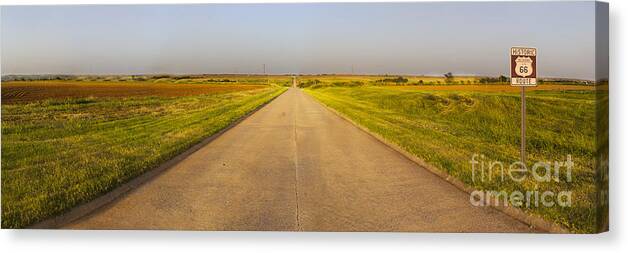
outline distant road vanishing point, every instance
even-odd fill
[[[474,207],[469,202],[469,195],[428,171],[325,108],[297,88],[290,88],[287,92],[211,142],[161,174],[102,208],[66,226],[75,229],[134,229],[312,231],[406,231],[429,232],[535,232],[531,228],[515,219],[489,207]]]

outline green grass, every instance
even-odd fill
[[[157,97],[129,98],[82,98],[38,101],[25,104],[10,104],[2,106],[2,228],[20,228],[61,213],[77,205],[93,199],[173,157],[209,136],[219,131],[247,113],[282,93],[287,88],[270,87],[248,91],[171,98]]]
[[[596,194],[594,161],[595,143],[595,110],[596,102],[595,91],[536,91],[527,93],[527,139],[528,165],[533,161],[564,161],[567,155],[572,155],[575,164],[572,182],[561,181],[546,183],[528,179],[520,183],[510,180],[473,180],[470,161],[473,154],[482,154],[486,156],[485,162],[500,161],[507,165],[519,160],[520,130],[520,97],[517,93],[455,91],[423,91],[395,89],[387,87],[361,86],[357,87],[327,87],[306,89],[307,93],[361,125],[476,189],[515,191],[572,191],[572,207],[523,207],[524,211],[538,215],[562,225],[574,232],[595,232]]]

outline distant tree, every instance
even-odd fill
[[[452,83],[454,78],[453,74],[451,73],[453,72],[449,72],[444,74],[446,84],[447,83]]]
[[[378,80],[375,82],[382,83],[390,82],[398,84],[404,83],[407,83],[409,81],[408,79],[401,76],[399,76],[395,78],[387,78],[379,80]]]
[[[394,81],[396,83],[407,83],[408,81],[408,79],[401,76],[397,77]]]
[[[504,82],[504,83],[509,81],[509,78],[503,75],[500,75],[499,80],[499,82]]]

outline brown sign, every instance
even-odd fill
[[[537,68],[537,48],[519,47],[512,47],[510,51],[510,61],[511,83],[512,86],[536,86]]]

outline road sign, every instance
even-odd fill
[[[537,84],[536,80],[538,71],[536,66],[537,60],[537,49],[529,47],[512,47],[510,50],[510,62],[511,82],[511,86],[521,86],[521,136],[520,157],[521,163],[526,164],[526,103],[525,88],[531,86],[536,86]]]
[[[512,47],[510,51],[510,62],[511,82],[511,86],[536,86],[537,82],[536,78],[537,76],[537,48],[521,47]]]

